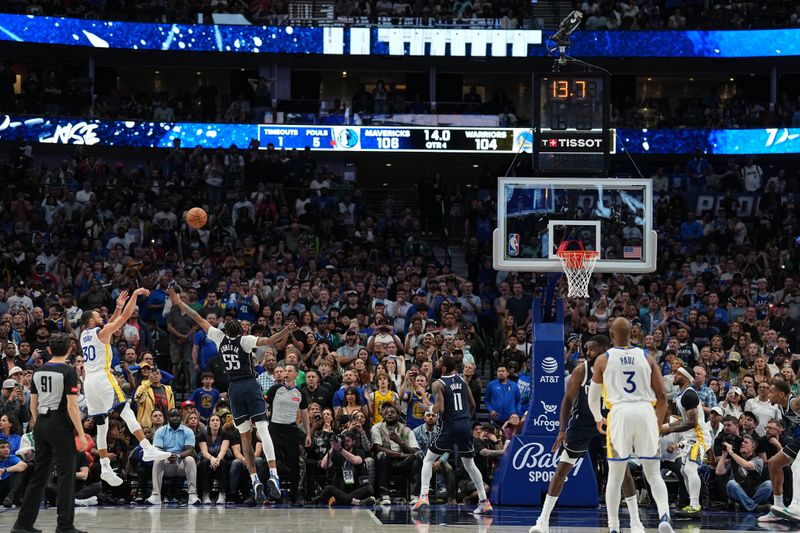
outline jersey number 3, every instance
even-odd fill
[[[636,384],[633,380],[636,374],[634,371],[624,371],[623,373],[626,377],[626,386],[622,388],[626,393],[630,394],[636,391]]]
[[[231,371],[240,369],[240,362],[237,354],[227,354],[223,353],[222,355],[226,368],[226,370]]]

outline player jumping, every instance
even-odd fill
[[[631,323],[626,319],[621,317],[614,320],[610,327],[611,337],[615,346],[597,358],[593,368],[593,376],[589,391],[589,405],[599,431],[606,434],[608,458],[608,478],[606,488],[606,500],[609,532],[620,533],[619,513],[620,494],[627,461],[634,455],[640,458],[643,472],[650,486],[660,516],[659,533],[674,533],[670,522],[668,493],[660,471],[660,448],[659,443],[660,423],[666,413],[667,404],[662,375],[654,359],[644,354],[642,349],[630,346]],[[600,403],[605,387],[606,402],[610,409],[607,420],[602,415]]]
[[[475,487],[479,497],[479,505],[473,512],[477,514],[489,514],[493,508],[487,498],[482,476],[473,459],[474,451],[471,427],[471,414],[476,409],[474,399],[468,386],[456,372],[456,361],[450,356],[444,356],[441,360],[442,377],[432,384],[432,393],[435,397],[435,403],[431,408],[432,412],[441,414],[441,424],[439,433],[430,444],[423,462],[421,476],[421,495],[412,510],[417,511],[429,504],[429,487],[434,463],[446,452],[453,452],[456,447],[463,465]]]
[[[609,348],[609,339],[604,335],[595,335],[586,342],[587,359],[571,373],[560,409],[560,431],[552,449],[552,453],[562,450],[556,470],[550,483],[542,511],[534,526],[530,528],[529,533],[548,533],[550,515],[560,495],[567,476],[578,460],[583,457],[594,440],[601,437],[589,407],[588,394],[593,372],[593,365],[597,357]],[[626,469],[622,492],[629,510],[632,533],[644,533],[645,529],[639,518],[639,514],[635,483],[628,469]]]
[[[145,436],[130,405],[130,399],[126,397],[111,372],[112,355],[110,341],[113,334],[127,322],[135,310],[137,297],[141,295],[147,297],[149,293],[148,289],[140,288],[135,290],[129,301],[127,291],[121,292],[117,299],[115,311],[107,324],[103,325],[103,320],[97,311],[87,311],[81,317],[82,331],[80,337],[80,343],[84,360],[85,377],[84,390],[89,415],[95,420],[97,431],[97,443],[101,467],[101,479],[111,486],[120,486],[123,481],[112,469],[107,448],[108,413],[114,410],[118,411],[130,430],[137,438],[143,449],[142,460],[146,462],[169,458],[170,452],[157,450]]]
[[[279,499],[281,495],[274,448],[269,432],[266,414],[266,404],[262,391],[255,378],[253,367],[252,354],[257,346],[261,346],[280,343],[296,329],[293,321],[287,327],[271,337],[258,337],[250,335],[242,335],[242,328],[238,320],[232,319],[225,324],[224,331],[214,327],[183,301],[173,289],[169,289],[169,296],[173,304],[183,310],[206,332],[208,339],[216,344],[230,382],[228,393],[235,424],[240,433],[242,450],[253,487],[254,498],[260,506],[266,499],[263,486],[256,471],[254,452],[251,440],[251,429],[254,424],[262,443],[270,474],[268,484],[270,495],[273,499]]]

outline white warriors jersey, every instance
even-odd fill
[[[651,383],[651,368],[642,349],[635,347],[613,347],[606,352],[607,364],[603,375],[606,403],[610,407],[617,403],[634,402],[644,402],[655,403],[656,399]]]
[[[87,329],[81,332],[80,339],[80,343],[84,360],[84,367],[87,375],[98,373],[106,373],[110,371],[112,356],[110,344],[103,343],[97,336],[101,328],[97,328]]]

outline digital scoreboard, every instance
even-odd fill
[[[258,138],[260,148],[266,149],[270,143],[277,149],[298,149],[351,151],[406,152],[487,153],[503,153],[530,152],[532,142],[531,129],[514,128],[419,127],[325,126],[259,125]]]
[[[541,76],[535,86],[536,107],[535,120],[535,141],[533,145],[535,171],[539,173],[559,172],[564,173],[599,173],[606,169],[609,151],[613,151],[613,137],[609,130],[608,78],[604,74],[586,73],[554,73]]]

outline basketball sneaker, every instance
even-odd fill
[[[259,481],[253,484],[253,488],[254,500],[257,505],[263,505],[266,500],[266,497],[263,484]]]
[[[545,524],[540,524],[537,520],[537,523],[529,529],[529,533],[549,533],[549,525]]]
[[[702,509],[700,506],[696,506],[687,505],[674,513],[676,517],[693,519],[697,519],[702,517]]]
[[[775,514],[771,509],[767,514],[758,517],[756,522],[763,523],[780,522],[784,519]]]
[[[662,517],[658,527],[658,533],[674,533],[674,529],[673,529],[668,516],[665,513]]]
[[[280,481],[277,475],[271,475],[267,482],[267,487],[269,492],[269,496],[274,500],[278,500],[281,498]]]
[[[783,508],[783,513],[786,517],[795,522],[800,522],[800,506],[791,505]]]
[[[160,450],[154,447],[152,447],[143,451],[142,462],[150,462],[158,460],[165,460],[169,458],[172,454],[169,452]]]
[[[124,482],[113,470],[110,466],[101,465],[101,472],[100,476],[102,481],[106,482],[109,486],[115,487],[119,486]]]
[[[489,514],[492,510],[492,506],[488,498],[478,503],[478,507],[473,510],[473,514]]]
[[[424,508],[429,506],[429,500],[427,496],[423,496],[418,499],[417,500],[413,505],[412,507],[412,511],[417,512],[421,511]]]

